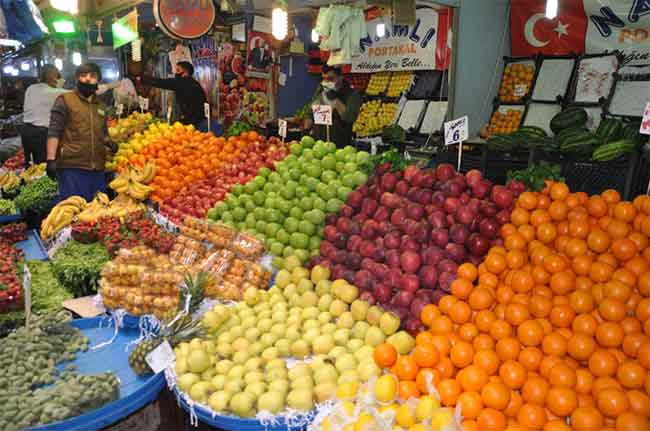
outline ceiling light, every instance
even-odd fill
[[[546,10],[545,15],[547,19],[552,19],[556,18],[558,10],[558,0],[547,0],[546,3]]]
[[[376,27],[376,34],[378,38],[383,38],[386,34],[386,27],[385,23],[381,22],[382,23],[378,23]]]
[[[82,63],[82,57],[80,52],[74,52],[72,55],[72,63],[76,66],[80,66]]]
[[[275,38],[279,40],[283,40],[287,37],[288,31],[288,15],[287,11],[280,8],[275,8],[272,12],[272,33]]]

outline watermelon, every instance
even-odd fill
[[[511,135],[496,134],[498,135],[494,135],[488,139],[488,149],[496,151],[509,151],[513,149],[517,146],[518,140],[510,134]]]
[[[641,124],[637,122],[635,123],[630,123],[625,125],[622,129],[621,135],[621,139],[628,139],[632,140],[636,143],[639,143],[641,139],[640,132],[639,132]]]
[[[606,143],[595,149],[592,155],[592,160],[601,162],[615,160],[623,155],[633,151],[636,147],[636,143],[632,140],[628,139],[622,139],[620,140]]]
[[[596,131],[596,133],[604,142],[608,142],[613,141],[620,139],[623,131],[623,124],[621,120],[615,119],[607,118],[602,120],[599,126]]]
[[[603,141],[593,133],[587,131],[585,132],[577,132],[573,134],[565,135],[563,139],[560,142],[560,151],[564,154],[571,154],[583,156],[587,156],[591,155],[595,148],[601,145]]]
[[[577,107],[570,107],[555,115],[551,120],[550,127],[553,132],[557,134],[563,129],[579,127],[584,127],[588,120],[588,115],[584,108]]]
[[[542,137],[546,137],[548,136],[545,130],[539,127],[535,126],[521,126],[518,130],[517,132],[523,135],[535,136]]]

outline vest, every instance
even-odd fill
[[[62,95],[67,108],[67,117],[63,135],[58,147],[57,168],[75,168],[96,171],[104,171],[106,153],[105,142],[106,138],[104,130],[105,120],[103,112],[95,96],[89,101],[84,99],[75,91]]]

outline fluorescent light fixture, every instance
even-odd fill
[[[68,34],[75,33],[75,25],[73,21],[64,19],[60,19],[52,22],[52,24],[56,33]]]
[[[314,43],[318,43],[320,39],[320,35],[318,33],[315,29],[312,29],[311,34],[311,41]]]
[[[63,67],[63,63],[62,59],[57,57],[56,59],[55,57],[54,63],[55,67],[60,71],[62,71]]]
[[[557,17],[558,7],[558,1],[560,0],[546,0],[546,10],[545,15],[547,19],[553,19]]]
[[[279,40],[283,40],[287,37],[288,31],[288,15],[287,11],[280,8],[275,8],[272,12],[272,33],[275,38]]]
[[[13,67],[12,68],[12,69],[10,73],[14,77],[19,75],[19,70]]]
[[[7,74],[11,74],[11,72],[13,68],[12,66],[4,66],[3,69],[3,73]]]
[[[50,0],[50,5],[52,8],[73,14],[73,15],[78,13],[78,0]]]
[[[75,66],[80,66],[82,63],[82,57],[80,52],[74,52],[72,55],[72,61]]]
[[[29,71],[31,67],[32,66],[28,63],[30,62],[23,62],[20,67],[22,71]]]
[[[17,47],[15,48],[22,46],[22,44],[20,41],[11,39],[0,39],[0,45],[4,46]]]
[[[386,24],[382,22],[381,22],[377,24],[376,29],[376,34],[378,38],[383,38],[386,34]]]

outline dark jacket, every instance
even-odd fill
[[[352,128],[354,123],[358,117],[362,101],[360,94],[351,88],[348,83],[344,81],[343,87],[338,91],[339,95],[338,99],[346,106],[346,113],[342,118],[336,109],[332,108],[332,125],[330,128],[330,140],[336,144],[337,148],[341,148],[352,144],[352,139],[353,135]],[[313,125],[312,136],[317,139],[327,140],[327,131],[326,126],[318,125]],[[313,104],[321,103],[322,91],[319,91],[314,100]],[[311,111],[309,115],[313,118]]]
[[[76,90],[59,96],[53,105],[48,132],[48,136],[59,138],[59,144],[57,150],[57,168],[75,168],[94,171],[104,171],[106,155],[110,150],[106,127],[105,108],[98,100],[96,96],[92,96],[90,101],[80,96]]]
[[[161,79],[155,78],[143,79],[144,83],[149,83],[154,87],[175,91],[176,98],[179,110],[179,120],[182,124],[189,125],[191,124],[197,127],[205,120],[204,109],[204,105],[207,101],[204,90],[198,82],[194,78],[188,77],[176,77],[169,79]]]

